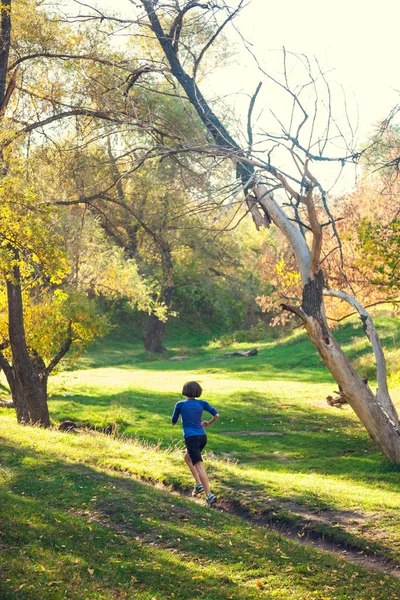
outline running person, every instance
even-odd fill
[[[183,387],[182,394],[187,399],[176,403],[174,411],[171,421],[173,426],[177,423],[180,415],[181,416],[185,442],[187,450],[185,457],[185,461],[195,480],[195,484],[192,495],[196,496],[205,491],[207,505],[210,506],[216,502],[217,498],[210,490],[209,480],[205,470],[201,453],[207,442],[207,436],[204,430],[215,422],[219,417],[217,410],[211,406],[208,402],[198,399],[202,393],[202,387],[196,382],[188,382]],[[209,421],[202,421],[202,414],[205,409],[209,413],[213,416]]]

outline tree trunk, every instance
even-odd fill
[[[381,405],[371,389],[355,371],[339,345],[333,337],[329,330],[321,325],[314,317],[309,317],[306,321],[305,326],[308,334],[334,379],[342,389],[347,401],[353,409],[373,440],[389,460],[395,463],[400,463],[400,428],[396,411],[385,408]]]
[[[22,389],[19,389],[18,382],[14,377],[14,372],[12,367],[9,363],[1,351],[0,354],[0,364],[5,374],[11,391],[13,403],[16,411],[17,421],[22,424],[29,422],[29,413],[27,407],[26,401]]]
[[[249,330],[257,324],[257,320],[256,307],[255,301],[249,301],[248,306],[245,318],[244,327],[245,330]]]
[[[29,413],[25,397],[24,391],[19,380],[15,380],[13,377],[12,384],[9,380],[9,383],[12,395],[12,399],[14,404],[18,423],[23,424],[28,424],[30,420]]]
[[[143,330],[142,336],[144,343],[144,347],[147,352],[160,353],[164,352],[167,349],[163,346],[162,342],[166,327],[166,323],[159,320],[157,316],[151,314],[148,318]]]
[[[39,377],[38,380],[35,396],[38,400],[39,404],[45,406],[45,410],[41,412],[42,416],[38,417],[38,411],[28,410],[28,405],[25,391],[21,379],[17,378],[13,378],[12,384],[9,380],[10,389],[12,393],[12,397],[15,408],[18,423],[23,424],[38,424],[47,427],[50,423],[48,418],[47,403],[47,378],[43,379]],[[32,394],[29,400],[32,401]]]
[[[308,334],[334,379],[341,387],[348,401],[373,440],[390,461],[400,464],[400,428],[398,415],[389,395],[387,387],[384,357],[372,320],[363,308],[353,299],[340,297],[352,303],[359,312],[368,337],[373,345],[377,366],[379,365],[378,380],[380,388],[375,395],[370,388],[355,371],[350,362],[333,336],[326,322],[323,294],[338,295],[336,292],[325,290],[322,271],[312,272],[310,252],[300,231],[296,230],[270,194],[261,185],[256,191],[259,202],[265,206],[275,224],[284,234],[290,243],[298,263],[303,283],[303,295],[301,309],[284,306],[297,314],[303,321]],[[374,329],[368,333],[366,325],[368,320],[368,327]]]
[[[24,326],[23,309],[19,267],[15,266],[13,270],[13,280],[7,280],[8,311],[9,319],[9,334],[12,357],[13,384],[12,389],[13,398],[17,409],[17,417],[19,422],[46,427],[50,426],[50,421],[47,402],[47,377],[39,375],[27,349]]]
[[[8,62],[10,45],[11,35],[11,0],[2,0],[1,5],[1,18],[0,41],[0,106],[2,106],[6,94],[7,80]]]
[[[371,389],[357,373],[330,331],[325,318],[323,295],[323,287],[324,283],[321,270],[314,279],[310,281],[303,287],[302,316],[307,333],[336,382],[341,388],[349,404],[355,412],[373,440],[389,460],[396,463],[400,463],[400,422],[395,408],[388,393],[386,381],[386,372],[383,378],[379,370],[386,366],[379,363],[383,358],[379,355],[377,359],[378,373],[378,380],[380,387],[375,395]],[[352,299],[352,303],[358,307],[366,332],[372,343],[375,356],[381,352],[380,342],[377,349],[376,340],[372,339],[375,331],[372,321],[365,323],[370,317],[363,307]],[[328,296],[341,294],[333,291],[327,291]]]
[[[157,316],[152,314],[148,318],[143,329],[142,338],[144,342],[145,350],[149,352],[161,353],[167,350],[162,343],[166,328],[166,322],[160,320]],[[174,290],[174,286],[168,286],[162,290],[159,299],[159,301],[165,304],[169,309],[171,305]]]

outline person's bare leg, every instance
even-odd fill
[[[184,458],[186,463],[192,474],[195,480],[196,484],[197,484],[201,483],[201,479],[199,475],[198,471],[194,465],[193,464],[189,454],[187,453],[186,453]]]
[[[209,480],[205,470],[204,465],[202,461],[198,461],[193,467],[197,470],[198,476],[201,482],[202,483],[207,497],[210,495],[210,491]]]

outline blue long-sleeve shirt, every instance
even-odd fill
[[[178,402],[175,406],[174,412],[172,416],[172,424],[176,424],[181,415],[183,429],[185,438],[196,435],[204,435],[205,431],[201,424],[202,420],[202,414],[205,409],[208,412],[214,417],[219,412],[207,402],[203,400],[195,399],[186,399],[186,400]]]

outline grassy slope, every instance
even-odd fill
[[[148,600],[169,598],[219,600],[278,599],[308,600],[312,598],[338,600],[399,600],[398,581],[386,575],[370,573],[324,552],[305,547],[228,514],[208,510],[201,504],[169,493],[105,468],[106,463],[115,466],[119,456],[121,469],[139,464],[144,474],[150,468],[161,475],[166,458],[162,453],[131,442],[116,441],[99,434],[71,436],[55,431],[30,430],[30,438],[17,426],[10,424],[2,432],[2,460],[0,497],[1,515],[0,560],[2,575],[0,594],[1,600],[54,600],[68,597],[74,600],[129,598]],[[171,461],[179,458],[171,453]]]
[[[304,548],[226,514],[210,513],[196,504],[116,474],[120,472],[189,489],[192,482],[181,461],[181,431],[170,427],[169,418],[183,381],[194,378],[202,382],[205,397],[221,411],[221,418],[210,432],[208,463],[216,491],[225,499],[255,513],[298,525],[298,535],[311,528],[356,547],[393,557],[399,555],[399,468],[389,464],[373,447],[348,407],[341,411],[327,407],[324,399],[335,387],[305,337],[300,335],[285,344],[272,342],[258,345],[260,352],[256,358],[209,360],[225,352],[212,347],[172,348],[178,353],[191,353],[188,361],[149,360],[139,347],[125,343],[99,344],[72,370],[61,373],[52,382],[51,414],[54,421],[68,418],[101,426],[116,421],[120,433],[158,444],[154,447],[95,434],[65,434],[55,431],[26,430],[14,425],[14,417],[4,411],[1,422],[3,478],[1,506],[8,506],[0,526],[9,562],[1,588],[1,598],[189,598],[200,597],[218,600],[225,598],[399,598],[397,582],[336,561],[331,556]],[[347,347],[354,359],[368,351],[363,341],[358,338]],[[395,324],[384,321],[387,341],[398,335]],[[283,435],[234,435],[239,431],[261,431]],[[358,334],[350,326],[337,333],[345,339]]]

